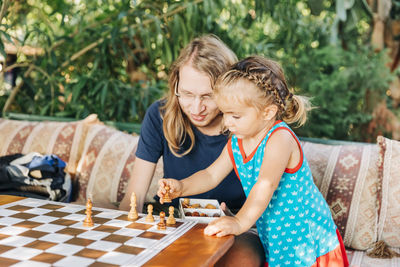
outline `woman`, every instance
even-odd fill
[[[164,171],[164,177],[173,177],[177,179],[182,179],[208,166],[218,157],[228,140],[228,135],[221,134],[222,126],[222,115],[212,98],[212,89],[217,77],[237,61],[235,54],[217,37],[211,34],[195,39],[182,50],[177,60],[172,64],[169,79],[169,92],[166,97],[154,103],[150,106],[142,123],[141,133],[132,176],[127,188],[126,194],[120,205],[120,209],[126,210],[130,208],[130,198],[132,191],[136,193],[138,210],[142,211],[145,196],[150,184],[159,158],[163,155]],[[258,236],[250,231],[236,238],[233,246],[217,265],[260,266],[264,261],[264,253]],[[238,210],[244,204],[245,196],[239,180],[232,171],[219,186],[208,192],[193,197],[212,199],[217,199],[222,203],[222,207],[228,206],[231,210]],[[174,202],[175,207],[178,202]]]

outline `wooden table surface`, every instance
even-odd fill
[[[153,266],[173,267],[182,266],[212,266],[231,246],[234,240],[233,236],[222,237],[222,238],[206,236],[202,233],[206,225],[204,224],[197,224],[185,234],[146,263],[144,266],[148,267]],[[22,199],[22,197],[4,195],[0,195],[0,205],[2,205]]]

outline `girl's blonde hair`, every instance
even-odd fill
[[[224,95],[224,89],[228,88],[240,81],[245,80],[249,81],[255,85],[258,89],[258,95],[247,95],[242,101],[254,105],[261,110],[269,105],[274,104],[278,107],[277,119],[281,119],[287,123],[292,124],[297,122],[297,126],[303,125],[307,119],[307,113],[311,108],[311,104],[308,97],[293,94],[289,89],[282,69],[278,63],[272,60],[259,56],[251,56],[240,61],[235,64],[225,73],[218,78],[214,90],[215,98]]]
[[[192,40],[186,47],[182,49],[178,58],[171,66],[169,78],[168,82],[169,88],[168,94],[163,99],[160,109],[163,119],[163,131],[168,144],[169,148],[174,155],[178,157],[186,155],[191,151],[195,143],[195,139],[190,120],[183,112],[178,101],[178,97],[175,94],[175,88],[179,82],[179,69],[186,64],[190,64],[195,69],[200,72],[204,73],[210,77],[210,81],[213,86],[219,75],[226,71],[229,67],[237,61],[236,55],[216,36],[210,34]],[[184,151],[180,151],[183,144],[187,138],[190,138],[190,147]]]

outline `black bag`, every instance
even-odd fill
[[[0,193],[45,199],[57,201],[69,202],[71,194],[72,188],[70,176],[64,172],[66,165],[57,155],[43,155],[33,152],[26,155],[16,154],[3,157],[0,157]]]

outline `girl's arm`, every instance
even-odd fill
[[[294,163],[290,162],[294,160],[292,157],[297,148],[297,143],[288,131],[284,130],[279,130],[272,135],[268,141],[265,150],[264,158],[260,170],[258,180],[250,192],[250,193],[243,206],[234,218],[223,217],[210,223],[205,230],[205,234],[212,235],[223,236],[229,234],[233,234],[237,235],[246,231],[252,227],[268,206],[274,192],[279,184],[281,178],[286,168]]]
[[[125,195],[120,204],[119,209],[122,210],[130,210],[130,201],[132,192],[135,192],[137,199],[137,208],[138,212],[142,212],[142,210],[145,199],[146,194],[148,190],[156,168],[156,164],[136,157],[131,177],[128,183]]]
[[[227,146],[225,146],[219,157],[207,168],[197,172],[187,178],[182,180],[168,179],[161,179],[159,182],[159,189],[157,194],[160,198],[160,203],[163,204],[162,200],[163,196],[166,192],[165,187],[167,184],[170,188],[170,194],[171,198],[194,195],[206,192],[214,188],[232,171],[233,167],[230,161]]]

